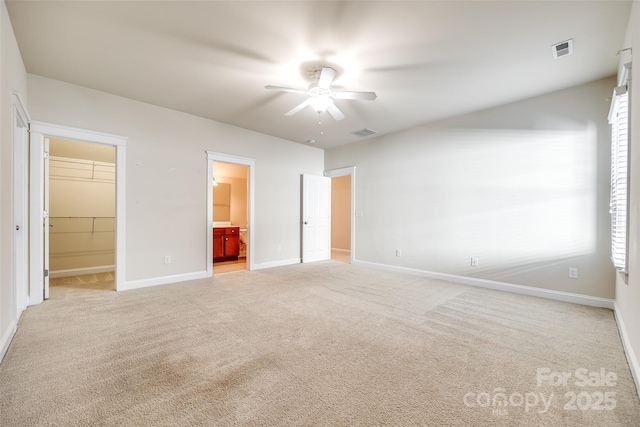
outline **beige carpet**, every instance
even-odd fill
[[[95,295],[95,290],[115,290],[115,276],[114,272],[101,273],[55,278],[50,278],[50,298],[53,300],[69,297],[74,297],[82,295]]]
[[[611,311],[474,288],[329,261],[253,272],[243,271],[198,281],[118,293],[70,287],[61,297],[28,309],[23,315],[16,335],[0,368],[0,426],[58,425],[63,426],[301,425],[308,426],[388,425],[463,426],[640,426],[640,406]],[[588,372],[610,372],[607,384],[593,379],[594,385],[581,387],[575,370],[584,369]],[[552,386],[546,378],[568,372],[567,385]],[[547,374],[537,386],[537,369]],[[504,392],[508,406],[498,404]]]

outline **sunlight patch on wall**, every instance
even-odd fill
[[[593,253],[596,249],[596,183],[597,173],[595,128],[581,131],[448,130],[431,136],[429,144],[422,147],[420,153],[413,152],[410,159],[401,163],[402,169],[395,169],[390,162],[380,184],[382,193],[389,195],[379,208],[383,215],[380,220],[393,222],[394,235],[384,234],[383,240],[390,241],[411,238],[419,245],[419,240],[425,242],[423,249],[430,249],[431,253],[422,252],[422,256],[432,260],[465,260],[475,252],[503,266],[539,262]],[[412,197],[415,201],[413,208],[407,209],[407,199]]]
[[[534,261],[579,255],[594,252],[596,245],[596,186],[595,138],[585,133],[561,132],[520,132],[509,135],[491,136],[493,148],[487,152],[481,142],[472,151],[472,156],[485,159],[481,167],[471,167],[467,184],[458,188],[461,193],[459,210],[462,229],[467,229],[470,235],[484,243],[484,251],[506,260],[511,259]],[[474,204],[484,207],[481,211],[474,210]],[[471,211],[475,213],[467,216],[463,213]],[[490,153],[497,148],[498,153]]]

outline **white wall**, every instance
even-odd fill
[[[607,298],[614,297],[614,272],[609,259],[609,185],[610,127],[607,122],[608,102],[615,80],[604,80],[488,110],[325,151],[325,169],[357,166],[356,207],[365,215],[356,218],[356,260],[478,278]],[[568,279],[568,267],[579,268],[579,279]],[[470,267],[470,257],[479,257],[479,267]],[[395,249],[402,249],[402,257],[395,257]]]
[[[130,281],[206,271],[206,215],[207,171],[210,166],[206,156],[206,150],[256,159],[256,195],[254,241],[256,264],[300,259],[300,173],[321,174],[324,169],[322,150],[186,114],[34,75],[28,75],[29,111],[34,120],[127,136],[126,234],[126,280]],[[164,255],[172,255],[172,264],[164,264]],[[280,244],[282,252],[275,250]]]
[[[18,92],[26,103],[26,72],[23,64],[4,1],[2,1],[0,8],[0,178],[0,359],[2,358],[15,329],[17,321],[16,303],[13,284],[14,280],[14,274],[13,245],[15,233],[13,214],[12,188],[13,184],[13,121],[12,92]]]
[[[640,367],[640,226],[640,68],[640,63],[635,63],[631,72],[632,81],[630,97],[631,101],[631,134],[630,149],[631,159],[629,188],[630,194],[629,217],[630,221],[629,244],[629,269],[627,282],[618,274],[616,278],[616,300],[618,311],[625,329],[629,347],[627,351],[633,368],[635,364],[636,384],[640,383],[638,376]],[[640,51],[640,2],[634,1],[631,14],[624,48],[633,46],[635,52]],[[620,59],[620,65],[631,61],[631,56],[629,52],[625,52]]]

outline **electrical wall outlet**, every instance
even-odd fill
[[[171,256],[169,255],[165,255],[164,259],[164,263],[166,264],[170,264],[171,262]]]
[[[277,247],[277,252],[281,252],[282,251],[282,247],[283,246],[279,245]]]
[[[401,257],[402,256],[402,252],[401,249],[396,249],[396,251],[395,252],[397,257]]]
[[[472,257],[471,260],[471,266],[474,267],[478,267],[479,263],[479,259],[474,257]]]
[[[569,271],[568,276],[569,278],[576,279],[578,278],[578,268],[569,268],[568,271]]]

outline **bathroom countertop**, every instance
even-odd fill
[[[224,221],[213,221],[213,228],[222,228],[233,227],[235,226],[230,223],[232,222]]]

